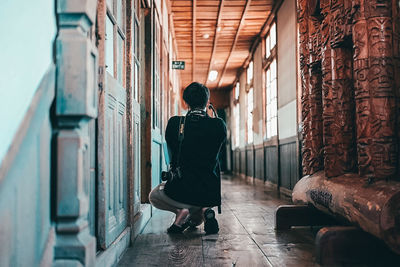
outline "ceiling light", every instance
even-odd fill
[[[203,38],[208,39],[209,38],[209,34],[203,34]]]
[[[220,32],[221,31],[221,27],[217,27],[217,32]]]
[[[210,72],[208,78],[210,81],[215,81],[217,79],[218,75],[218,71],[214,70],[213,70],[211,71]]]

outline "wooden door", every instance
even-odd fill
[[[99,2],[99,26],[100,42],[99,46],[100,58],[100,78],[101,86],[99,102],[98,143],[98,235],[99,245],[104,249],[108,247],[119,235],[123,231],[127,224],[127,138],[126,105],[127,97],[125,85],[125,42],[125,0],[107,0],[107,3]]]
[[[161,164],[161,157],[162,141],[161,124],[162,120],[161,113],[161,32],[159,18],[157,13],[155,10],[154,21],[154,44],[153,48],[154,58],[154,75],[153,79],[154,79],[152,91],[152,115],[151,146],[151,164],[152,168],[151,172],[152,176],[151,188],[153,188],[160,183],[160,177],[162,165]]]

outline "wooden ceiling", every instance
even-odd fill
[[[180,70],[181,78],[181,84],[183,88],[193,81],[197,81],[205,84],[211,90],[215,89],[230,88],[235,81],[238,70],[243,66],[249,55],[249,52],[256,38],[260,33],[270,14],[276,1],[271,0],[171,0],[172,13],[174,25],[175,35],[178,51],[178,56],[177,60],[185,61],[185,70]],[[218,70],[218,77],[214,82],[208,80],[208,75],[211,70]]]

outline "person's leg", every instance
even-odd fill
[[[193,208],[199,209],[200,208],[186,204],[178,202],[170,198],[166,195],[164,191],[164,187],[165,183],[162,183],[156,187],[150,192],[149,196],[149,200],[152,205],[157,208],[163,210],[169,211],[175,213],[176,215],[174,223],[175,225],[180,226],[187,220],[189,214],[189,210]]]
[[[151,204],[155,207],[159,209],[168,211],[172,212],[176,214],[179,212],[180,208],[176,206],[175,206],[168,201],[166,200],[165,195],[166,197],[164,190],[164,183],[157,185],[150,193],[149,196],[149,200]]]

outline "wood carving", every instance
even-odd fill
[[[355,174],[350,174],[332,179],[326,179],[323,172],[319,172],[311,176],[305,177],[298,182],[293,190],[292,199],[295,204],[311,204],[320,210],[340,218],[344,218],[353,224],[357,225],[365,231],[381,239],[395,252],[400,254],[400,228],[398,211],[400,208],[400,183],[392,181],[378,181],[373,185],[366,187],[364,179]]]
[[[321,95],[322,87],[322,75],[320,67],[321,62],[321,46],[322,38],[318,19],[314,18],[311,21],[310,17],[311,11],[310,6],[314,6],[314,11],[318,1],[298,0],[298,20],[300,28],[300,65],[302,81],[302,105],[303,139],[302,158],[303,174],[312,174],[323,168],[322,151],[322,99]]]
[[[400,25],[398,8],[396,0],[328,0],[312,1],[298,0],[298,20],[300,31],[300,63],[302,82],[303,156],[303,174],[311,174],[323,169],[326,177],[333,177],[356,171],[363,177],[382,179],[394,179],[398,171],[399,155],[400,120],[396,118],[400,111]]]
[[[321,7],[324,17],[322,24],[324,28],[329,28],[329,34],[323,52],[323,62],[322,66],[323,78],[323,98],[324,150],[324,169],[326,177],[333,177],[354,171],[356,165],[354,112],[354,94],[352,82],[353,77],[352,68],[352,52],[350,44],[351,42],[351,7],[347,1],[332,1],[331,6],[324,3]]]

